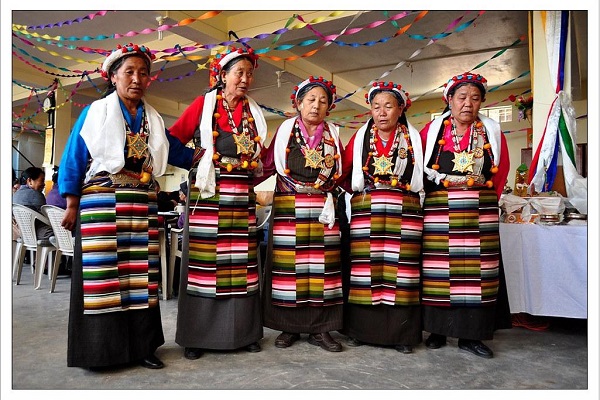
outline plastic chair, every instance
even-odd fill
[[[64,209],[51,205],[42,205],[42,211],[47,217],[53,230],[55,241],[56,252],[53,266],[51,274],[49,270],[49,278],[51,275],[51,282],[50,293],[54,293],[60,262],[63,255],[70,257],[74,257],[74,239],[71,232],[63,227],[61,224],[65,213]],[[36,282],[38,287],[41,285],[41,273],[40,275],[40,281]]]
[[[175,264],[176,258],[179,257],[181,261],[182,254],[182,250],[178,247],[179,241],[179,234],[183,233],[183,228],[170,228],[170,252],[168,272],[168,279],[166,283],[168,298],[172,296],[173,291],[173,287]]]
[[[273,206],[261,206],[256,209],[257,230],[261,230],[269,219],[271,213],[272,207]]]
[[[25,253],[26,249],[36,253],[35,266],[36,266],[34,279],[35,289],[39,289],[44,268],[47,261],[50,261],[49,254],[57,249],[46,239],[38,240],[35,227],[36,219],[50,226],[50,220],[40,213],[28,207],[21,205],[13,204],[12,209],[13,214],[21,232],[21,237],[17,241],[13,266],[13,278],[16,272],[16,286],[20,281]]]

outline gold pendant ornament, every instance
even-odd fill
[[[476,147],[474,150],[474,156],[475,158],[479,158],[483,157],[484,153],[484,152],[482,147]]]
[[[465,172],[473,172],[473,167],[474,163],[473,159],[474,153],[468,153],[463,151],[459,153],[454,153],[454,157],[453,161],[455,165],[452,171]]]
[[[306,161],[305,166],[306,167],[315,168],[321,168],[321,164],[324,160],[324,158],[321,154],[320,152],[315,149],[306,149],[304,153],[304,157]]]
[[[382,156],[380,157],[374,157],[374,161],[372,165],[375,167],[374,175],[387,175],[391,174],[391,170],[394,165],[395,164],[391,161],[391,157]]]
[[[324,159],[326,169],[327,168],[333,168],[333,167],[335,163],[335,159],[333,155],[331,154],[327,154]]]
[[[245,155],[254,153],[254,149],[252,148],[254,143],[251,139],[249,134],[243,133],[241,134],[233,134],[234,141],[237,147],[237,154],[245,154]]]
[[[133,157],[140,159],[145,157],[148,147],[146,141],[138,134],[133,135],[127,135],[128,158]]]
[[[408,155],[407,149],[403,147],[402,147],[398,149],[398,157],[401,159],[406,159]]]

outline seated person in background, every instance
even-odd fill
[[[45,173],[41,168],[35,167],[31,167],[23,171],[21,178],[21,185],[18,190],[14,192],[12,200],[13,204],[18,204],[26,206],[40,213],[41,213],[41,207],[46,204],[46,198],[42,192],[45,186]],[[51,227],[36,219],[36,227],[37,239],[47,239],[54,235]]]
[[[180,185],[179,196],[179,203],[178,207],[182,206],[184,210],[187,210],[186,204],[188,188],[187,181],[183,181]],[[176,266],[174,275],[173,290],[173,294],[176,298],[178,296],[179,286],[179,282],[180,268],[177,263]],[[184,211],[180,213],[177,222],[177,228],[181,229],[184,228],[186,219],[186,212]],[[178,239],[177,243],[178,249],[182,249],[183,234],[181,231],[178,235]],[[180,258],[176,262],[180,264],[181,260]]]
[[[14,169],[13,167],[12,172],[12,177],[13,193],[14,193],[18,190],[21,185],[20,179],[18,178]]]
[[[58,167],[54,167],[54,172],[52,178],[53,185],[51,190],[47,193],[46,198],[46,204],[55,206],[66,210],[67,206],[66,198],[63,198],[60,194],[58,190]],[[58,275],[70,275],[71,271],[71,266],[72,258],[62,255],[61,260],[59,267]],[[56,246],[57,244],[53,237],[49,239],[51,243]]]
[[[21,235],[20,230],[16,221],[13,216],[12,221],[13,242],[14,241],[21,237]],[[16,174],[16,173],[13,167],[12,172],[12,176],[13,194],[18,190],[21,185],[20,186],[20,181]]]
[[[180,185],[179,196],[179,204],[184,206],[184,210],[185,209],[187,197],[187,193],[188,189],[187,181],[183,181]],[[185,223],[186,218],[186,214],[185,212],[181,212],[179,216],[177,224],[178,228],[183,228]],[[181,240],[181,234],[180,236],[180,242]]]
[[[166,212],[173,211],[176,205],[177,205],[177,201],[172,199],[169,192],[161,191],[157,193],[158,212]]]
[[[56,206],[65,210],[67,205],[66,203],[66,199],[62,197],[59,193],[58,188],[58,168],[55,168],[52,178],[53,185],[51,189],[46,196],[46,204]]]

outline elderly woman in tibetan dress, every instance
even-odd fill
[[[348,345],[357,346],[363,343],[395,347],[398,352],[411,353],[414,346],[422,341],[420,297],[420,256],[423,221],[419,193],[423,187],[423,155],[419,133],[408,121],[405,113],[411,103],[407,93],[398,85],[391,82],[375,82],[366,96],[371,108],[371,117],[351,138],[344,152],[343,164],[345,168],[343,179],[348,175],[348,192],[352,194],[349,207],[350,233],[350,257],[348,294],[344,314],[344,333],[349,336]]]
[[[425,343],[427,348],[436,349],[445,345],[447,336],[458,338],[458,348],[484,358],[493,358],[493,351],[481,341],[492,340],[495,329],[511,327],[510,316],[500,252],[498,200],[502,192],[509,168],[509,156],[506,141],[497,122],[479,112],[486,95],[487,85],[485,78],[475,73],[465,73],[452,77],[445,86],[443,96],[448,106],[443,114],[426,125],[421,132],[424,151],[425,189],[422,270],[422,298],[424,330],[431,333]]]
[[[189,178],[180,280],[176,336],[175,341],[184,348],[184,357],[192,360],[200,358],[204,350],[232,350],[242,348],[251,352],[259,352],[261,348],[258,342],[263,336],[260,302],[257,254],[256,209],[255,181],[262,173],[261,151],[266,132],[266,122],[258,105],[248,95],[257,65],[257,58],[252,49],[231,49],[215,57],[211,67],[211,87],[207,93],[196,98],[169,130],[171,136],[181,143],[187,143],[194,139],[195,133],[199,132],[196,143],[197,154]]]
[[[170,154],[175,150],[170,147],[161,115],[145,101],[144,95],[151,80],[150,73],[153,56],[148,47],[130,44],[110,52],[102,66],[102,74],[109,82],[109,89],[105,96],[83,109],[71,132],[62,156],[58,181],[60,195],[67,198],[67,207],[62,224],[65,228],[76,231],[75,252],[73,265],[69,319],[67,362],[69,366],[96,368],[136,362],[147,368],[163,368],[163,363],[154,354],[156,349],[164,343],[158,294],[159,266],[159,254],[156,182],[154,178],[164,174]]]
[[[264,161],[266,177],[276,173],[276,182],[270,228],[270,235],[265,265],[265,282],[262,293],[264,326],[283,332],[276,338],[275,345],[280,348],[290,347],[303,334],[308,334],[308,342],[329,351],[342,351],[342,346],[328,332],[342,328],[343,297],[340,258],[340,236],[339,223],[336,214],[337,185],[336,180],[341,172],[341,154],[342,150],[337,127],[325,121],[325,117],[334,106],[335,96],[335,86],[330,81],[312,76],[298,85],[292,96],[292,103],[299,115],[288,119],[280,125],[270,145]]]

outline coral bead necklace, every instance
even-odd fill
[[[452,150],[454,153],[454,167],[452,171],[456,171],[464,173],[473,173],[473,167],[475,160],[483,157],[485,149],[492,164],[490,171],[493,175],[498,172],[498,168],[494,162],[494,158],[488,138],[482,122],[478,119],[472,123],[470,130],[470,136],[467,144],[463,150],[457,135],[453,117],[449,119],[444,120],[444,130],[441,138],[438,142],[438,149],[435,161],[432,165],[432,169],[440,170],[439,159],[442,151],[445,148],[447,135],[445,133],[449,125],[453,125],[450,129],[450,136],[453,143]],[[493,182],[488,180],[484,185],[488,187],[493,187]],[[474,180],[470,178],[467,182],[467,186],[473,186]],[[451,185],[449,181],[443,180],[444,187],[447,187]],[[479,146],[479,137],[483,142],[483,146]],[[469,134],[468,129],[465,134]]]
[[[326,122],[324,125],[323,134],[321,140],[314,149],[310,149],[303,136],[300,129],[298,120],[296,119],[293,130],[290,134],[290,139],[288,143],[284,172],[287,178],[291,180],[294,184],[302,186],[311,186],[315,189],[325,190],[331,188],[340,175],[336,172],[330,177],[332,169],[335,165],[335,160],[339,159],[340,155],[336,151],[336,147]],[[305,159],[305,167],[316,168],[320,169],[318,176],[314,183],[301,182],[293,178],[287,163],[288,156],[291,151],[290,144],[296,141]]]
[[[249,169],[252,170],[258,166],[258,162],[254,159],[260,152],[256,152],[256,146],[260,146],[261,137],[257,135],[253,124],[254,120],[250,113],[248,100],[245,97],[242,101],[242,127],[241,132],[235,124],[231,110],[227,102],[221,94],[217,94],[217,106],[220,101],[227,113],[228,121],[230,127],[232,131],[232,136],[237,148],[236,151],[239,156],[239,162],[232,164],[230,156],[226,166],[227,172],[230,172],[235,168]],[[213,117],[213,147],[215,150],[213,157],[216,166],[220,166],[222,157],[216,150],[216,141],[219,134],[217,130],[217,121],[221,115],[215,110]]]
[[[398,151],[398,158],[405,159],[410,152],[412,162],[414,165],[414,153],[408,129],[403,124],[398,124],[393,136],[388,139],[388,146],[383,146],[381,136],[380,138],[377,126],[371,126],[369,138],[369,151],[365,163],[362,168],[364,173],[369,179],[375,183],[382,183],[390,185],[394,187],[398,185],[398,177],[393,173],[394,163],[392,159],[397,149]],[[406,143],[406,147],[399,147],[402,137]],[[375,169],[372,176],[369,172],[371,164]],[[382,179],[383,176],[390,176],[389,180]],[[410,190],[408,183],[405,188]],[[393,140],[390,146],[389,140]],[[369,163],[373,160],[372,164]]]

